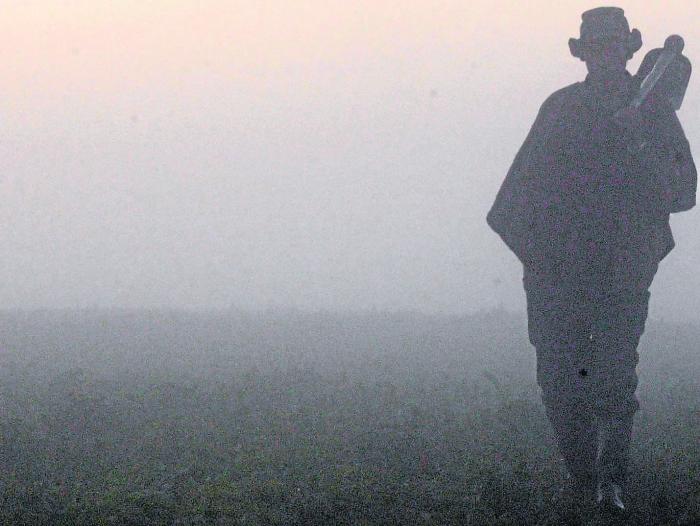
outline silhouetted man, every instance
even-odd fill
[[[690,209],[695,205],[696,172],[687,141],[671,104],[660,96],[652,97],[637,111],[624,111],[639,91],[641,80],[626,72],[626,63],[641,46],[641,34],[630,28],[621,8],[598,8],[583,13],[580,39],[570,39],[571,54],[585,62],[589,73],[585,80],[553,93],[544,103],[499,192],[486,220],[524,264],[523,280],[527,301],[529,338],[537,353],[537,379],[547,414],[575,486],[573,493],[583,501],[624,509],[623,490],[627,472],[633,417],[639,406],[636,394],[637,346],[646,321],[650,287],[659,263],[675,245],[669,225],[669,214]]]

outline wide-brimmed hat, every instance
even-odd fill
[[[581,58],[581,50],[588,44],[614,39],[620,40],[626,43],[629,53],[629,59],[642,46],[641,33],[636,28],[631,31],[623,9],[615,7],[600,7],[586,11],[582,15],[582,23],[580,29],[580,38],[570,38],[569,43],[571,52],[576,58]]]

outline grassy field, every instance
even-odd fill
[[[542,408],[534,378],[534,351],[527,341],[524,315],[493,312],[465,317],[433,317],[416,314],[251,313],[225,312],[200,314],[160,311],[124,311],[0,312],[0,524],[133,525],[262,525],[395,524],[418,525],[561,524],[556,505],[564,473]],[[636,419],[629,501],[633,510],[628,524],[700,524],[700,327],[649,322],[640,347],[639,392],[642,408]]]

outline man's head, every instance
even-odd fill
[[[569,43],[571,54],[585,62],[590,73],[612,73],[624,71],[626,63],[641,46],[642,42],[640,32],[636,29],[630,30],[622,9],[613,7],[600,7],[583,13],[579,39],[570,38]]]

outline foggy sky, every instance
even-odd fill
[[[587,2],[545,2],[387,1],[125,1],[97,0],[62,2],[46,0],[4,5],[0,28],[3,58],[0,68],[4,97],[0,97],[2,178],[0,307],[281,307],[467,312],[497,306],[524,308],[519,262],[485,224],[485,215],[542,102],[553,91],[585,77],[585,65],[568,54],[567,39],[578,34],[581,12],[598,4]],[[699,245],[696,210],[671,217],[677,247],[662,264],[652,289],[651,317],[696,318],[700,308]],[[700,40],[700,8],[694,2],[621,2],[633,27],[640,28],[645,44],[629,66],[634,73],[644,53],[675,32],[686,37],[686,54],[694,61]],[[679,115],[694,152],[698,156],[700,91],[694,77]]]

